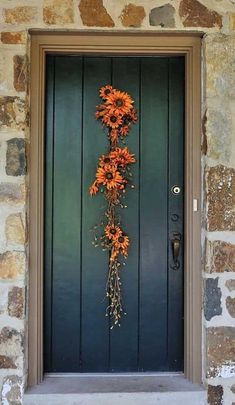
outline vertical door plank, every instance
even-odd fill
[[[52,272],[52,257],[53,253],[52,248],[53,209],[53,164],[54,154],[53,150],[54,134],[54,56],[48,56],[46,66],[46,108],[45,131],[46,134],[45,141],[45,213],[46,211],[44,226],[45,237],[44,238],[44,332],[44,371],[48,373],[51,369],[51,354],[52,346],[51,333],[52,311],[52,282],[51,278]]]
[[[52,336],[53,342],[53,360],[52,365],[53,371],[77,371],[79,364],[79,346],[80,292],[80,230],[81,208],[81,138],[82,78],[82,59],[78,57],[63,57],[55,58],[55,128],[54,151],[54,192],[53,267],[53,311],[52,316],[53,332]]]
[[[126,261],[126,265],[121,272],[123,304],[127,315],[123,316],[120,329],[116,327],[110,331],[110,371],[136,371],[138,366],[138,296],[138,265],[139,257],[138,253],[139,247],[139,206],[138,204],[139,186],[139,122],[131,127],[132,128],[127,139],[127,145],[131,152],[136,154],[137,163],[132,166],[132,170],[135,187],[135,189],[128,189],[124,199],[127,208],[120,211],[123,228],[130,237],[130,252]],[[113,86],[129,93],[134,100],[139,116],[139,58],[113,58]]]
[[[168,66],[168,60],[164,58],[152,58],[150,59],[142,59],[141,102],[141,158],[140,181],[140,306],[139,369],[145,371],[162,371],[166,370],[167,332],[167,247],[168,243],[167,226],[167,214],[168,184],[167,174],[168,168]]]
[[[89,372],[108,371],[109,355],[109,330],[108,319],[105,315],[107,303],[105,295],[105,290],[108,267],[108,253],[101,250],[100,247],[95,248],[92,244],[92,234],[90,230],[95,224],[99,223],[107,205],[102,194],[91,198],[88,192],[89,187],[94,179],[99,156],[106,152],[108,144],[108,140],[100,122],[96,121],[95,116],[96,106],[102,101],[99,97],[99,91],[100,87],[110,83],[111,77],[111,62],[110,58],[104,58],[88,57],[84,59],[83,128],[83,193],[82,202],[83,210],[82,215],[83,219],[82,228],[82,315],[81,323],[82,331],[81,351],[82,355],[82,371]]]
[[[183,162],[184,150],[184,57],[178,57],[169,59],[169,235],[172,237],[173,232],[178,232],[182,235],[180,253],[180,268],[177,270],[172,269],[173,264],[172,250],[171,243],[169,247],[169,265],[168,270],[169,274],[168,301],[168,365],[170,371],[183,371],[183,244],[183,226],[184,228],[183,213],[184,193],[183,189],[184,185],[184,166]],[[171,188],[174,185],[180,186],[181,193],[177,195],[172,195]]]

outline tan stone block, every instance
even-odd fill
[[[37,7],[25,6],[19,6],[21,7],[17,7],[9,9],[4,9],[3,12],[4,18],[6,23],[11,24],[26,24],[34,22],[38,21],[37,20],[38,11]]]
[[[9,251],[6,252],[0,255],[0,279],[16,279],[23,275],[26,269],[26,264],[25,255],[23,252]]]
[[[106,9],[103,4],[103,0],[80,0],[79,7],[79,9],[81,17],[83,24],[87,26],[106,27],[112,27],[115,25],[111,17],[108,13]]]
[[[21,213],[16,213],[18,214],[12,214],[7,217],[6,222],[6,228],[5,230],[7,241],[19,244],[24,244],[25,242],[25,230],[24,221]]]
[[[26,198],[26,192],[25,185],[23,184],[9,183],[3,182],[5,183],[0,183],[0,203],[14,204],[21,204],[25,202]]]
[[[229,20],[230,24],[230,28],[231,30],[235,30],[235,13],[231,13],[233,14],[230,14]]]
[[[228,377],[233,374],[234,363],[235,355],[235,327],[211,327],[207,329],[207,378],[220,377],[226,370],[226,376]]]
[[[24,288],[17,287],[15,286],[9,291],[8,296],[8,312],[9,316],[14,317],[21,319],[23,318],[24,314]]]
[[[26,91],[27,75],[27,58],[28,57],[24,56],[15,55],[13,59],[14,65],[14,86],[17,91],[22,92],[22,91]]]
[[[180,16],[185,27],[203,27],[207,28],[216,27],[222,28],[222,16],[215,11],[209,9],[204,5],[200,2],[196,0],[182,0],[180,3],[179,12]]]
[[[140,27],[144,18],[145,18],[146,14],[143,6],[137,6],[131,3],[127,5],[126,5],[121,14],[120,18],[123,26],[128,27]]]
[[[235,168],[228,168],[221,165],[220,165],[206,169],[207,194],[208,212],[207,216],[208,222],[207,226],[209,231],[223,231],[227,230],[234,231],[235,229]]]
[[[26,32],[24,31],[20,31],[16,32],[2,32],[1,35],[1,39],[2,43],[7,44],[25,44],[26,42]]]
[[[14,129],[24,129],[26,125],[26,112],[25,101],[19,97],[11,96],[8,96],[4,97],[0,97],[0,128],[7,128],[8,127]]]
[[[0,90],[4,92],[6,94],[14,89],[13,84],[13,71],[12,56],[12,52],[7,50],[4,50],[4,52],[0,51]],[[7,70],[6,68],[7,65]]]
[[[23,349],[23,342],[24,344],[22,332],[10,327],[4,327],[0,332],[0,353],[3,355],[16,357],[22,355]]]
[[[235,245],[226,242],[220,241],[210,241],[212,242],[207,242],[207,246],[206,253],[208,257],[207,271],[210,273],[217,272],[215,273],[231,272],[235,272]]]
[[[226,307],[231,317],[235,318],[235,298],[233,298],[229,296],[229,297],[226,298]]]
[[[225,283],[226,288],[227,287],[230,292],[233,291],[235,291],[235,279],[229,279],[231,280],[227,280]],[[234,271],[235,269],[235,245],[234,247]]]
[[[216,108],[208,108],[207,113],[206,136],[207,134],[207,156],[213,159],[222,161],[226,164],[230,162],[232,150],[232,117],[228,107],[225,103]]]
[[[205,44],[206,88],[206,93],[208,97],[224,97],[227,102],[231,96],[234,101],[235,97],[235,79],[234,70],[235,48],[235,36],[229,35],[208,35],[205,39]],[[224,102],[219,102],[224,116],[229,104],[224,105]]]
[[[0,355],[0,369],[16,369],[17,367],[13,358],[12,357]]]
[[[74,23],[74,4],[73,0],[44,0],[43,17],[43,19],[45,23],[50,25],[57,24],[61,25]]]

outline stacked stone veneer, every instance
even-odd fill
[[[30,37],[27,32],[29,28],[103,29],[108,30],[118,30],[139,29],[156,31],[173,30],[187,31],[199,30],[204,32],[202,62],[203,89],[202,94],[202,156],[203,178],[202,242],[203,254],[202,275],[204,283],[203,358],[203,376],[208,388],[208,403],[214,405],[235,403],[235,0],[135,0],[129,2],[124,0],[1,0],[0,9],[0,271],[0,397],[4,405],[12,404],[17,405],[22,403],[22,393],[27,374],[27,298],[28,273],[27,262],[27,178],[31,175],[27,171],[27,146],[30,141],[29,121],[30,117],[30,106],[28,90],[30,57],[29,50]]]

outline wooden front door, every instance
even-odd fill
[[[183,165],[184,143],[184,57],[107,57],[49,56],[47,60],[46,105],[45,194],[45,263],[44,292],[44,372],[125,372],[148,371],[183,371]],[[100,123],[95,120],[95,109],[100,100],[98,94],[100,86],[110,84],[129,93],[134,98],[139,117],[138,123],[134,125],[128,138],[129,149],[136,155],[137,163],[133,167],[135,189],[128,192],[127,199],[128,208],[122,211],[123,225],[131,240],[130,254],[122,274],[123,301],[127,315],[123,318],[121,326],[110,330],[110,321],[105,315],[107,303],[105,296],[108,258],[106,252],[93,247],[91,229],[103,212],[104,200],[102,196],[90,197],[88,191],[94,176],[98,158],[107,147],[107,139],[102,131]],[[178,238],[180,242],[179,259],[176,266],[173,259],[173,240],[177,249]]]

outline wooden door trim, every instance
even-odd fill
[[[186,98],[185,109],[186,115],[185,146],[185,266],[185,303],[184,307],[185,321],[184,341],[185,377],[194,382],[201,383],[202,377],[202,294],[201,255],[201,223],[200,219],[201,185],[201,154],[200,149],[201,127],[201,33],[171,33],[133,32],[81,31],[57,32],[30,30],[31,38],[31,81],[30,92],[31,130],[29,160],[29,181],[30,185],[29,202],[29,297],[28,358],[28,386],[37,385],[43,378],[43,241],[44,233],[43,226],[44,186],[44,112],[45,86],[45,61],[47,53],[94,55],[137,55],[168,56],[181,55],[185,56],[186,65]],[[197,200],[198,210],[194,212],[194,199]]]

